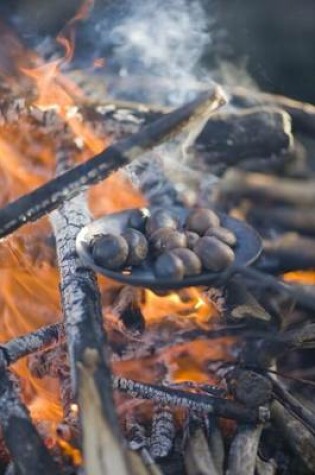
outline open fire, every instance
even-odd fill
[[[315,107],[280,98],[236,89],[227,90],[232,106],[207,117],[207,125],[196,134],[191,121],[187,133],[194,137],[177,176],[167,154],[179,153],[172,129],[184,131],[185,122],[197,112],[198,101],[173,113],[165,108],[107,101],[90,102],[82,89],[60,70],[64,64],[72,62],[76,25],[88,15],[93,2],[87,1],[56,38],[64,51],[64,57],[45,62],[38,53],[25,47],[11,28],[0,22],[0,181],[2,186],[0,221],[0,264],[2,269],[0,335],[1,345],[0,422],[3,432],[0,442],[0,460],[7,474],[40,474],[45,467],[48,474],[155,473],[228,474],[269,473],[294,473],[294,457],[302,459],[312,474],[315,464],[311,448],[315,448],[315,421],[310,404],[306,408],[281,378],[281,370],[296,383],[303,377],[301,349],[312,348],[315,336],[311,318],[315,305],[315,260],[314,227],[307,219],[314,199],[313,178],[308,178],[309,163],[301,162],[301,145],[297,145],[290,124],[314,137]],[[90,221],[89,210],[94,218],[124,209],[155,205],[172,206],[175,199],[183,206],[210,206],[252,223],[264,237],[264,251],[255,268],[240,268],[224,274],[213,287],[192,287],[161,292],[121,284],[95,275],[80,263],[74,247],[77,232]],[[51,194],[39,206],[18,217],[6,212],[5,206],[59,176],[62,181],[68,170],[87,162],[107,148],[109,160],[102,183],[96,172],[64,194],[56,180],[53,191],[60,194],[54,202]],[[23,440],[14,441],[11,417],[24,420],[22,435],[32,434],[23,455]],[[153,129],[162,117],[171,122],[149,140],[142,131],[144,123]],[[139,133],[142,144],[110,146],[123,138]],[[281,427],[284,441],[272,448],[261,434],[273,437]],[[144,161],[107,176],[149,149]],[[284,472],[280,460],[289,445],[291,453],[285,457],[291,471]],[[149,151],[167,136],[172,146]],[[295,358],[286,363],[280,358],[293,350]],[[94,61],[95,69],[104,67],[103,57]],[[112,386],[117,417],[113,414]],[[297,231],[288,239],[284,231]],[[307,439],[310,451],[302,447]]]

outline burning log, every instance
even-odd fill
[[[248,408],[236,402],[227,399],[223,399],[201,394],[197,394],[152,384],[143,383],[123,378],[113,377],[113,388],[137,398],[152,400],[158,403],[172,407],[185,407],[198,413],[202,412],[212,414],[221,417],[245,422],[258,422],[268,419],[268,412],[260,408],[256,409]]]
[[[167,457],[172,449],[175,436],[175,431],[174,418],[172,412],[169,407],[164,407],[156,406],[155,409],[152,422],[152,427],[150,441],[150,453],[154,459]]]
[[[262,424],[248,424],[239,426],[239,427],[231,445],[229,454],[227,474],[230,475],[254,475],[256,463],[258,447],[263,426]]]
[[[224,176],[219,185],[219,194],[223,197],[227,196],[239,199],[242,198],[248,198],[256,201],[282,203],[311,207],[315,201],[315,180],[311,179],[301,181],[297,179],[280,178],[269,175],[254,173],[247,173],[243,171],[235,169],[230,169]]]
[[[255,225],[264,227],[272,225],[284,230],[296,231],[302,234],[313,236],[315,236],[315,218],[313,209],[304,208],[278,207],[274,206],[265,208],[255,205],[248,212],[247,216]]]
[[[198,423],[198,417],[197,420],[190,420],[188,429],[184,444],[184,458],[186,470],[188,475],[220,475],[220,471],[218,471],[208,444],[208,441],[202,428]]]
[[[31,421],[28,411],[24,405],[20,400],[17,390],[16,383],[6,369],[3,362],[0,369],[0,418],[3,435],[7,446],[19,474],[24,475],[40,475],[45,472],[50,475],[59,475],[59,469],[53,460]]]
[[[111,468],[118,474],[128,474],[127,458],[122,447],[121,438],[112,397],[110,373],[108,360],[106,336],[103,329],[102,314],[99,290],[97,286],[96,277],[92,271],[83,268],[76,254],[76,237],[81,228],[90,221],[90,217],[86,202],[83,196],[78,196],[65,204],[57,211],[50,216],[56,237],[58,261],[61,277],[61,292],[70,360],[73,389],[73,393],[78,397],[83,431],[83,444],[87,474],[94,475],[105,473]],[[59,161],[59,167],[66,165]],[[95,436],[96,432],[98,434],[96,443]]]
[[[0,237],[4,237],[28,222],[37,220],[42,216],[55,209],[67,200],[75,196],[87,187],[97,183],[106,178],[114,171],[126,165],[148,150],[156,146],[164,140],[171,138],[176,134],[185,130],[189,131],[191,122],[208,111],[213,111],[221,105],[224,99],[220,90],[216,89],[211,94],[207,93],[201,95],[194,101],[166,115],[152,124],[145,127],[138,133],[131,137],[117,143],[85,163],[79,165],[64,173],[41,187],[9,204],[0,211]]]
[[[282,96],[255,91],[242,88],[236,88],[231,90],[232,98],[233,103],[238,106],[245,107],[261,106],[265,105],[267,106],[278,107],[286,111],[292,118],[294,127],[296,131],[305,133],[314,136],[315,130],[315,106],[309,103],[305,103]]]
[[[62,343],[65,337],[64,328],[63,324],[57,323],[41,328],[38,330],[20,337],[12,339],[5,344],[0,345],[0,352],[2,352],[7,365],[13,364],[14,363],[21,358],[39,351],[46,350],[55,345]]]
[[[221,169],[230,166],[238,164],[249,159],[254,163],[256,159],[282,155],[286,151],[290,149],[293,139],[291,133],[291,123],[290,116],[285,112],[274,108],[258,107],[241,111],[225,113],[218,113],[210,119],[197,140],[197,147],[202,150],[205,163],[209,166],[220,164]]]
[[[300,456],[312,473],[315,472],[315,437],[305,428],[304,424],[297,420],[278,402],[274,401],[271,408],[272,419],[279,430],[279,435],[285,438],[292,450]]]

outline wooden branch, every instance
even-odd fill
[[[218,471],[214,461],[204,432],[201,426],[193,422],[189,424],[189,432],[186,438],[184,446],[184,458],[186,470],[188,475],[220,475],[220,471]]]
[[[203,93],[194,101],[166,115],[152,124],[145,127],[138,133],[115,144],[88,161],[75,167],[26,195],[9,204],[0,210],[0,237],[6,236],[30,221],[34,221],[57,208],[67,200],[69,200],[88,187],[97,183],[106,178],[114,171],[128,164],[148,150],[156,146],[163,141],[171,138],[178,133],[190,129],[191,121],[195,121],[197,117],[202,116],[207,110],[213,110],[221,105],[223,101],[223,96],[220,89],[216,88],[213,92]]]
[[[126,455],[123,449],[118,423],[112,396],[111,381],[107,340],[104,331],[100,294],[94,273],[83,267],[76,253],[76,238],[77,234],[83,226],[89,223],[90,217],[85,197],[80,195],[67,202],[51,215],[51,220],[56,238],[58,261],[61,276],[61,293],[69,353],[73,392],[78,398],[83,429],[83,448],[87,475],[102,475],[112,471],[120,475],[127,475],[129,472]]]
[[[228,460],[228,464],[227,475],[254,475],[255,471],[256,461],[259,442],[261,436],[263,425],[247,424],[249,425],[242,425],[238,428],[231,445]]]
[[[312,207],[315,201],[315,179],[301,180],[275,177],[275,176],[253,173],[249,173],[236,169],[228,170],[219,184],[219,191],[220,195],[236,198],[248,198],[254,200],[257,204],[266,202],[274,202],[298,205]]]
[[[0,420],[3,436],[14,463],[19,475],[41,475],[44,473],[48,475],[60,475],[59,469],[51,457],[48,451],[32,423],[27,409],[20,400],[17,390],[16,385],[9,373],[6,369],[5,365],[1,365],[0,372]]]
[[[64,326],[62,323],[58,323],[47,326],[28,334],[12,339],[4,344],[0,345],[0,350],[3,354],[7,365],[13,364],[19,359],[36,352],[46,350],[53,346],[60,344],[64,341],[65,337]]]
[[[249,422],[257,422],[269,418],[265,411],[261,411],[260,408],[256,409],[247,408],[231,400],[212,397],[205,395],[197,394],[152,384],[147,384],[123,378],[113,377],[113,388],[137,398],[152,400],[158,403],[172,407],[185,407],[198,412],[203,412],[213,414],[225,418]]]
[[[246,89],[239,87],[231,89],[232,101],[237,105],[244,107],[250,107],[264,105],[272,106],[281,108],[287,112],[292,118],[295,130],[309,134],[314,137],[315,131],[315,107],[313,104],[305,103],[282,96]]]
[[[315,236],[315,217],[313,209],[311,209],[300,207],[296,208],[290,207],[265,206],[267,207],[258,206],[255,202],[247,214],[247,217],[256,225],[265,227],[272,225],[290,231],[296,231],[302,234],[313,236]]]
[[[165,458],[171,451],[173,446],[175,435],[175,423],[173,414],[169,407],[161,407],[160,405],[156,405],[154,409],[154,413],[152,421],[152,425],[150,441],[150,453],[154,459],[161,458]]]
[[[315,473],[315,437],[305,428],[304,424],[299,421],[290,414],[278,401],[274,401],[271,408],[272,421],[273,421],[278,429],[279,436],[284,437],[293,451],[298,454],[305,463],[311,472],[311,473]]]

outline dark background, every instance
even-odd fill
[[[315,0],[202,0],[209,14],[216,12],[217,31],[212,32],[216,40],[211,50],[205,53],[205,63],[212,67],[213,55],[238,63],[243,62],[252,76],[264,90],[275,92],[315,103]],[[24,40],[31,43],[37,36],[55,35],[76,10],[81,1],[77,0],[0,0],[0,14],[2,18],[11,19],[18,17],[20,21],[16,26]],[[106,9],[112,0],[96,0],[95,17],[106,14]]]

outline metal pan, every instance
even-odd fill
[[[193,286],[201,286],[213,284],[220,279],[221,273],[217,273],[206,271],[198,275],[186,277],[182,280],[178,281],[162,279],[156,278],[153,271],[153,261],[149,258],[140,266],[120,271],[113,271],[96,265],[91,254],[90,243],[94,236],[107,233],[116,234],[122,234],[127,228],[130,215],[135,209],[131,209],[118,213],[110,214],[90,223],[81,230],[77,237],[76,245],[78,254],[83,264],[98,273],[102,274],[111,279],[130,285],[159,290],[170,290]],[[261,238],[253,228],[244,222],[219,213],[222,226],[232,231],[236,236],[237,240],[237,244],[234,249],[235,255],[235,261],[232,266],[248,266],[254,262],[260,255],[262,248]],[[181,224],[184,222],[189,210],[182,208],[172,208],[171,212],[176,215]]]

